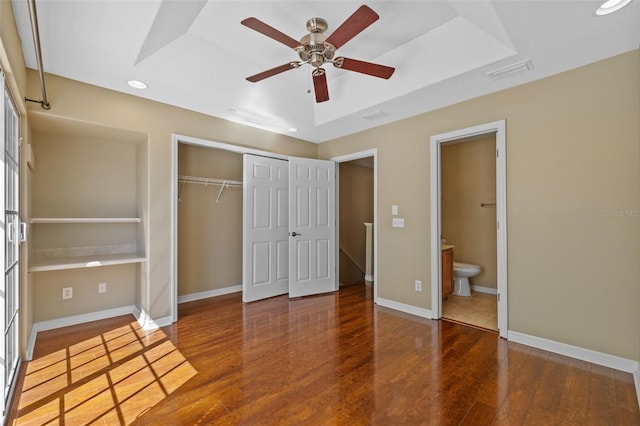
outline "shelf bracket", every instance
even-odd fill
[[[228,185],[227,180],[224,180],[222,184],[216,199],[216,203],[219,203],[219,201],[224,190]]]

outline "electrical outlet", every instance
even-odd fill
[[[422,290],[422,282],[419,280],[415,280],[415,291],[421,292]]]
[[[100,283],[98,283],[98,293],[106,293],[107,291],[107,284],[104,282]]]
[[[63,300],[72,299],[73,297],[73,288],[71,287],[66,287],[62,289],[62,298]]]

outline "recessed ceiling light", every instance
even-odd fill
[[[298,129],[294,127],[291,127],[287,128],[287,131],[290,132],[297,132],[298,130]]]
[[[144,83],[144,82],[137,80],[130,80],[129,82],[128,80],[128,85],[134,88],[139,89],[144,89],[148,88],[147,84]]]
[[[632,1],[630,0],[608,0],[601,5],[596,11],[596,15],[601,16],[609,14],[617,11],[621,9],[627,5]]]

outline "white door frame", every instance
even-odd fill
[[[378,205],[377,199],[378,195],[377,158],[377,148],[356,152],[334,157],[330,159],[338,163],[347,162],[364,158],[373,157],[374,163],[374,185],[373,208],[374,212],[373,237],[374,242],[373,247],[373,261],[374,265],[373,280],[373,291],[374,303],[378,303],[378,288],[377,284],[378,274]],[[339,229],[339,190],[340,186],[339,181],[339,167],[336,167],[336,201],[335,205],[336,211],[336,277],[338,277],[339,267],[339,238],[340,234]]]
[[[441,284],[441,240],[441,144],[448,142],[469,137],[495,133],[497,158],[496,159],[496,205],[497,227],[497,281],[498,303],[498,326],[500,336],[506,339],[508,332],[507,262],[507,226],[506,203],[506,133],[505,120],[492,122],[431,136],[430,141],[430,177],[431,255],[431,283],[432,315],[434,319],[440,319],[442,315]]]
[[[171,235],[170,243],[171,257],[171,269],[170,273],[171,277],[171,303],[171,321],[175,323],[178,319],[177,315],[178,311],[178,292],[177,288],[178,284],[177,269],[178,255],[177,251],[178,231],[178,149],[179,143],[223,150],[241,154],[251,154],[280,159],[288,160],[289,156],[245,147],[177,134],[172,134],[171,161]]]

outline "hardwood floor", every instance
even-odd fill
[[[444,318],[466,324],[474,325],[489,330],[498,331],[497,312],[497,297],[493,295],[475,292],[472,292],[470,297],[451,295],[442,301],[442,316]]]
[[[449,322],[428,320],[373,305],[370,286],[360,285],[343,288],[339,293],[289,301],[283,296],[243,306],[239,293],[179,305],[180,319],[176,324],[145,334],[130,315],[38,334],[34,359],[22,369],[9,425],[79,425],[83,424],[188,425],[234,424],[257,425],[441,425],[611,424],[620,425],[640,424],[640,416],[632,375],[505,341],[495,334]]]

